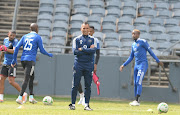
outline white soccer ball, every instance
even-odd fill
[[[44,106],[45,105],[52,105],[53,104],[53,100],[52,97],[48,96],[45,96],[43,99]]]
[[[165,102],[161,102],[158,106],[157,109],[159,113],[167,113],[168,111],[168,106]]]

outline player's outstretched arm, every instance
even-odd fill
[[[41,36],[38,40],[38,46],[39,48],[41,53],[50,57],[53,57],[53,54],[51,53],[47,53],[44,48],[43,46]]]

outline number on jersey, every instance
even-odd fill
[[[25,42],[24,50],[31,50],[32,48],[32,43],[33,39],[26,39]]]

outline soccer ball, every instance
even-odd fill
[[[168,111],[168,106],[165,102],[161,102],[158,106],[157,109],[159,113],[167,113]]]
[[[48,96],[45,96],[43,99],[44,106],[45,105],[52,105],[53,104],[53,100],[52,97]]]

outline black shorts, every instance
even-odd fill
[[[21,63],[23,67],[25,70],[25,75],[30,75],[30,76],[34,75],[34,71],[35,63],[34,61],[21,61]]]
[[[3,75],[5,77],[16,77],[16,73],[17,67],[16,65],[14,68],[9,65],[5,65],[3,64],[1,71],[1,75]]]

